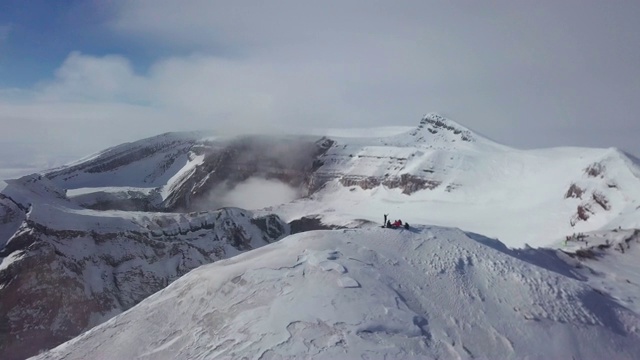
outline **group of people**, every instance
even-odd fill
[[[384,223],[383,227],[396,229],[402,227],[406,228],[404,229],[409,229],[409,224],[405,222],[404,225],[401,219],[396,220],[392,223],[391,221],[387,219],[388,215],[389,214],[384,214]]]

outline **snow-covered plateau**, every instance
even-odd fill
[[[520,151],[494,142],[453,121],[433,113],[422,117],[417,127],[332,131],[302,135],[224,137],[211,133],[170,133],[114,147],[62,167],[0,183],[0,359],[24,359],[83,334],[40,356],[47,359],[198,358],[400,358],[640,358],[640,267],[640,167],[637,159],[618,150],[569,147]],[[380,228],[384,215],[410,223],[409,230]]]

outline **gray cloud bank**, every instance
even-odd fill
[[[127,55],[94,56],[77,51],[69,55],[52,76],[31,89],[0,89],[0,152],[0,167],[27,164],[43,166],[76,158],[115,144],[166,131],[204,129],[218,129],[227,133],[296,132],[319,127],[357,127],[416,124],[423,113],[436,110],[502,143],[521,148],[567,145],[619,147],[639,156],[640,72],[640,46],[640,2],[560,1],[437,2],[433,1],[249,1],[241,2],[158,0],[114,3],[114,16],[102,27],[125,40],[173,49],[177,55],[157,58],[146,71],[136,71]]]

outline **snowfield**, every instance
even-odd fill
[[[281,241],[238,256],[196,269],[128,311],[35,359],[302,359],[363,359],[457,358],[600,359],[636,359],[640,351],[640,316],[587,284],[577,270],[561,259],[544,253],[520,254],[493,240],[456,229],[427,226],[406,230],[376,228],[309,232],[293,235]]]

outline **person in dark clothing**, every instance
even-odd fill
[[[390,220],[387,220],[386,225],[387,228],[392,228],[392,224],[391,224]]]
[[[386,225],[388,220],[387,221],[388,214],[384,214],[384,218],[383,225],[384,226]]]
[[[404,228],[408,230],[409,228],[409,224],[405,222],[404,224]]]

